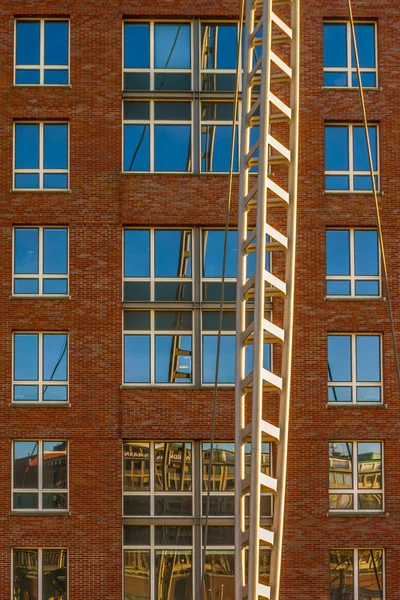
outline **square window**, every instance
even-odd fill
[[[41,598],[45,599],[56,598],[67,600],[68,588],[68,553],[66,549],[54,548],[13,548],[13,598],[22,598],[21,593],[24,590],[28,592],[27,581],[30,589],[36,590],[34,598]]]
[[[329,443],[329,511],[359,512],[368,511],[384,511],[383,479],[383,443],[376,441],[348,442],[337,441]]]
[[[34,20],[20,19],[15,21],[15,85],[69,85],[69,22],[65,20]]]
[[[69,127],[67,123],[50,123],[16,122],[14,128],[14,189],[23,190],[52,190],[69,189],[69,150],[68,131]]]
[[[328,402],[333,403],[382,403],[382,379],[381,356],[381,336],[376,334],[333,334],[328,336]]]
[[[350,22],[324,22],[324,86],[329,87],[358,87],[358,79],[351,30]],[[355,31],[362,83],[363,87],[377,87],[377,56],[376,23],[355,23]]]
[[[381,292],[380,285],[380,258],[378,234],[376,230],[352,229],[328,229],[326,233],[326,280],[328,296],[379,297]]]
[[[372,185],[365,132],[362,125],[352,125],[330,124],[325,126],[325,190],[334,192],[347,191],[354,192],[372,192]],[[378,142],[378,129],[376,125],[369,125],[368,131],[372,157],[375,186],[379,191]]]
[[[13,295],[29,295],[64,296],[68,294],[68,232],[67,228],[45,227],[14,227],[13,286]]]
[[[13,376],[13,402],[53,402],[55,404],[68,401],[68,335],[64,333],[26,333],[14,333]]]
[[[13,442],[13,499],[12,510],[17,511],[63,511],[68,510],[68,443],[64,441],[34,441],[19,440]]]
[[[123,131],[124,135],[123,168],[124,172],[192,172],[192,102],[156,101],[124,101],[124,118]]]
[[[382,549],[335,549],[329,551],[330,573],[330,598],[332,599],[349,597],[355,600],[362,600],[366,597],[380,599],[384,597],[384,580],[383,576],[384,566],[384,553]]]

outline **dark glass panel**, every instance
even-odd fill
[[[130,526],[125,525],[123,534],[124,538],[123,543],[126,546],[137,546],[150,545],[150,526],[146,525],[134,525],[136,526],[128,525]]]
[[[344,550],[330,550],[329,554],[330,568],[330,600],[353,600],[354,596],[354,551],[346,549]]]
[[[180,526],[155,526],[155,545],[162,546],[190,546],[193,542],[193,532],[191,526],[178,525]]]
[[[123,500],[123,514],[126,516],[150,516],[150,496],[141,496],[124,495]]]
[[[156,495],[154,499],[154,508],[156,516],[192,516],[192,496],[174,496],[170,495],[166,496],[160,496]]]
[[[43,582],[43,600],[67,600],[67,595],[68,584],[67,577],[67,551],[64,549],[55,549],[42,549],[42,556]]]

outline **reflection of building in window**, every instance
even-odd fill
[[[13,600],[35,600],[39,598],[55,600],[67,600],[67,581],[68,575],[67,550],[57,548],[23,549],[13,549]]]
[[[330,566],[330,600],[343,600],[347,599],[358,600],[383,600],[383,550],[379,549],[336,549],[329,552]]]

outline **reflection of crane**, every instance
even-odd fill
[[[294,291],[298,142],[299,58],[299,0],[248,0],[245,21],[243,94],[241,128],[241,158],[239,187],[238,230],[236,381],[236,446],[238,458],[236,465],[236,600],[266,598],[279,599],[284,513],[289,415]],[[262,441],[273,442],[277,448],[277,476],[273,477],[262,472]],[[279,344],[283,347],[280,376],[264,367],[265,344]],[[263,492],[275,494],[273,525],[271,531],[260,525],[261,497]],[[271,398],[270,391],[279,396],[279,427],[265,420],[265,401]],[[260,581],[260,554],[264,546],[271,547],[271,569],[269,586]],[[273,274],[265,258],[266,251],[286,254],[286,264],[279,277]],[[283,317],[279,325],[266,318],[266,304],[270,296],[283,310]],[[269,224],[269,211],[277,207],[286,209],[279,230]],[[254,274],[246,280],[246,259],[249,253],[255,253],[256,265]],[[248,344],[253,344],[253,363],[251,371],[245,375],[245,351]],[[245,472],[245,444],[251,442],[250,475]],[[246,324],[246,310],[249,301],[254,305],[253,322]],[[250,523],[246,525],[245,496],[250,490]],[[255,219],[257,226],[248,234],[249,221]],[[253,51],[257,46],[262,51],[258,54]]]

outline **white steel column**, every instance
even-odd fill
[[[279,600],[284,513],[289,414],[294,288],[298,144],[299,58],[299,18],[300,0],[247,0],[244,46],[244,60],[240,181],[239,185],[237,317],[236,368],[236,575],[236,600],[264,598]],[[282,363],[280,376],[264,367],[264,344],[280,344],[282,348]],[[277,453],[277,469],[274,477],[263,474],[261,460],[262,441],[268,441]],[[275,496],[272,532],[260,523],[261,492],[271,493]],[[266,422],[265,392],[279,392],[279,426]],[[260,583],[259,562],[260,550],[264,547],[271,547],[271,569],[269,585]],[[279,277],[271,273],[266,264],[265,253],[278,251],[286,253],[286,263]],[[266,309],[266,298],[282,298],[283,318],[280,326],[272,322]],[[254,276],[246,278],[246,256],[255,252],[256,263]],[[245,351],[250,343],[253,347],[253,369],[245,375]],[[275,128],[287,123],[289,130],[282,135],[288,139],[287,145],[281,144],[274,135]],[[268,222],[270,208],[286,209],[275,211],[275,221],[283,222],[284,234]],[[245,443],[251,442],[250,470],[245,472]],[[245,514],[245,494],[250,493],[250,518],[247,524]],[[246,326],[246,309],[253,312],[253,321]],[[250,133],[253,127],[259,134],[250,141]],[[249,220],[257,226],[249,233]],[[253,175],[249,170],[256,166],[259,172]],[[276,167],[278,177],[272,172]]]

